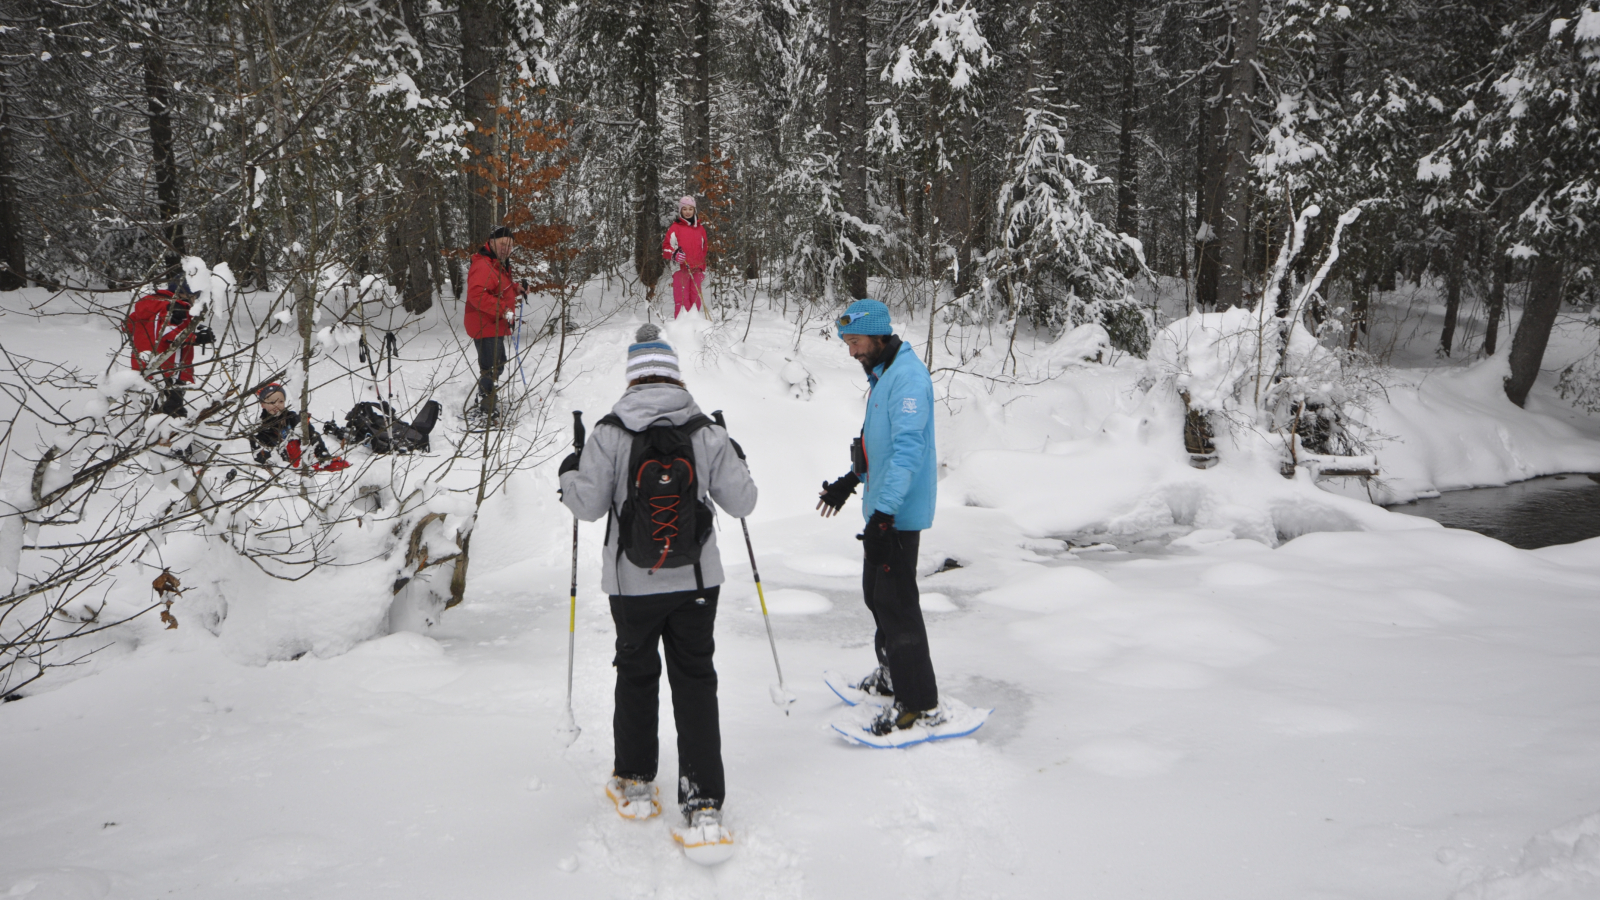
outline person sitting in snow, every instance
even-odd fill
[[[864,600],[876,623],[874,646],[879,666],[852,688],[895,699],[871,725],[872,733],[880,736],[918,725],[934,728],[944,722],[915,578],[921,532],[932,526],[937,480],[931,378],[923,362],[893,334],[888,308],[881,302],[863,298],[854,302],[835,324],[851,356],[864,367],[870,386],[862,434],[852,443],[852,471],[823,487],[817,508],[825,518],[837,513],[859,484],[866,483],[863,510]]]
[[[704,313],[701,293],[707,261],[708,241],[706,227],[698,220],[696,202],[692,196],[683,196],[679,202],[679,215],[669,228],[662,242],[662,257],[680,265],[673,277],[674,319],[683,311],[698,307]]]
[[[284,385],[274,382],[261,387],[256,393],[262,410],[259,426],[247,436],[256,461],[263,465],[270,464],[273,449],[292,467],[300,467],[303,452],[300,434],[301,414],[288,409]],[[313,451],[318,463],[327,463],[332,457],[320,437],[313,432],[314,444]]]
[[[483,246],[473,254],[468,275],[464,326],[475,347],[479,372],[478,405],[468,416],[468,425],[475,427],[486,427],[498,420],[496,383],[507,361],[505,338],[512,334],[518,300],[518,287],[511,274],[510,259],[516,245],[511,230],[501,225],[495,229]]]
[[[562,501],[584,522],[609,518],[601,578],[616,628],[615,656],[614,769],[606,789],[625,818],[650,818],[660,812],[653,783],[658,763],[659,644],[664,645],[678,744],[678,802],[688,834],[713,845],[731,842],[720,822],[725,789],[720,737],[713,631],[723,573],[707,497],[732,516],[745,517],[756,507],[757,490],[738,446],[702,413],[682,381],[676,353],[653,324],[640,327],[628,351],[627,388],[608,416],[598,422],[586,447],[563,460],[558,473]],[[648,447],[666,448],[685,468],[660,467],[661,478],[641,479],[646,490],[676,478],[673,497],[652,496],[654,512],[640,519],[634,475]],[[686,442],[689,459],[680,454]]]
[[[184,278],[179,277],[166,286],[145,295],[136,302],[123,326],[132,343],[131,367],[159,388],[158,412],[180,419],[187,415],[184,386],[195,382],[193,363],[195,347],[211,343],[215,339],[209,327],[191,321],[190,312],[195,295]]]

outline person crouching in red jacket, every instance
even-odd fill
[[[206,326],[190,327],[190,310],[195,294],[184,280],[179,279],[140,298],[135,304],[123,327],[132,339],[132,369],[143,373],[147,380],[160,387],[159,412],[175,417],[183,417],[188,414],[184,402],[184,385],[194,384],[194,346],[211,343],[214,338]]]
[[[706,228],[698,219],[695,199],[685,195],[679,202],[679,216],[668,229],[662,243],[662,258],[679,264],[679,269],[673,274],[674,318],[686,309],[699,308],[704,313],[701,290],[706,267],[708,244]]]
[[[509,261],[515,245],[512,231],[502,226],[495,229],[483,247],[476,251],[471,260],[467,283],[467,300],[464,318],[465,331],[475,344],[480,374],[478,386],[479,405],[475,414],[469,413],[469,421],[476,418],[486,425],[497,418],[496,382],[505,365],[507,358],[504,338],[512,333],[518,299],[517,286],[512,277]]]

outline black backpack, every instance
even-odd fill
[[[440,404],[430,399],[422,408],[414,422],[409,424],[398,417],[386,401],[358,403],[345,417],[345,427],[340,429],[330,423],[323,430],[350,444],[368,443],[374,454],[384,454],[398,452],[427,452],[430,448],[429,434],[437,418]]]
[[[634,436],[627,470],[629,479],[623,506],[617,517],[620,526],[618,548],[619,559],[625,552],[631,564],[650,571],[694,565],[698,583],[700,554],[712,530],[713,512],[699,497],[699,479],[692,444],[692,434],[713,422],[706,415],[696,415],[679,427],[663,419],[641,431],[629,430],[614,413],[601,419],[599,424],[612,424]]]

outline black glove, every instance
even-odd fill
[[[860,538],[863,542],[865,559],[869,564],[882,565],[887,569],[895,553],[900,549],[899,533],[895,526],[894,516],[881,511],[875,511],[868,521],[864,531]]]
[[[215,343],[216,338],[212,329],[206,324],[198,324],[194,330],[192,343],[197,346],[203,346]]]
[[[729,442],[740,460],[746,460],[747,458],[745,453],[742,449],[738,442],[730,437]]]
[[[853,494],[860,481],[858,476],[853,472],[833,482],[823,482],[818,509],[823,509],[824,517],[831,516],[840,510],[849,496]]]
[[[322,429],[324,435],[330,435],[335,437],[342,441],[346,440],[346,430],[333,420],[326,420]]]
[[[558,477],[570,471],[577,471],[580,466],[580,459],[581,455],[578,451],[568,455],[559,466],[558,471]]]
[[[257,452],[254,457],[257,462],[262,465],[268,465],[271,457],[269,450],[264,449]]]

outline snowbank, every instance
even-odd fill
[[[1378,437],[1377,451],[1383,475],[1373,486],[1373,498],[1380,503],[1404,502],[1445,490],[1500,485],[1548,474],[1572,472],[1600,472],[1600,444],[1561,420],[1517,407],[1506,398],[1501,383],[1510,374],[1505,355],[1499,355],[1465,367],[1428,370],[1386,369],[1382,392],[1374,396],[1369,409],[1356,413]]]

